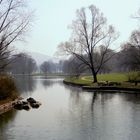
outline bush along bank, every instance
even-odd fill
[[[7,75],[0,75],[0,105],[1,105],[10,101],[13,101],[18,98],[18,92],[15,84],[13,79],[11,79],[13,78]]]
[[[22,98],[18,96],[18,92],[15,84],[13,78],[7,75],[1,74],[0,77],[0,115],[12,109],[13,108],[13,104],[17,102]]]

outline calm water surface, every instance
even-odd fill
[[[42,104],[39,109],[32,109],[29,111],[22,110],[22,111],[13,110],[4,114],[0,116],[0,140],[140,140],[140,94],[128,94],[118,93],[114,94],[108,93],[105,94],[101,93],[87,92],[83,91],[79,88],[64,85],[62,81],[63,79],[58,78],[48,79],[44,77],[18,77],[16,81],[22,97],[26,98],[31,96],[40,101]]]

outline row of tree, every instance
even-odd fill
[[[47,61],[43,62],[40,66],[38,66],[35,60],[29,55],[25,53],[18,53],[20,54],[13,55],[9,60],[10,64],[6,67],[5,68],[3,71],[8,72],[12,74],[31,74],[37,72],[45,73],[45,74],[49,73],[53,73],[60,72],[61,69],[60,68],[58,63],[55,63],[51,61]]]
[[[10,65],[8,67],[8,71],[14,74],[30,74],[34,72],[39,71],[46,74],[49,73],[56,73],[61,72],[70,75],[80,76],[82,73],[91,74],[91,72],[88,66],[75,56],[73,54],[69,59],[65,60],[61,60],[59,63],[55,63],[51,61],[47,61],[43,62],[40,66],[38,66],[33,58],[27,54],[25,53],[20,53],[12,56]],[[121,49],[119,52],[113,51],[115,50],[108,49],[106,54],[104,55],[105,59],[106,57],[110,57],[106,63],[103,63],[98,73],[102,73],[119,72],[138,71],[140,70],[140,31],[138,30],[134,30],[136,31],[133,31],[130,37],[129,41],[121,45]],[[105,48],[104,46],[100,46],[100,50],[94,52],[94,65],[98,65],[102,58],[103,53]],[[83,55],[84,59],[87,60],[87,54]]]
[[[40,72],[47,74],[48,73],[58,73],[62,72],[61,63],[60,61],[60,63],[56,63],[51,61],[47,61],[43,62],[40,66]]]

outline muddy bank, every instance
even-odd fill
[[[18,101],[22,99],[23,98],[19,97],[13,101],[10,101],[1,105],[0,106],[0,115],[14,108],[14,104],[18,102]]]

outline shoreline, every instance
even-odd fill
[[[20,97],[19,97],[17,98],[13,101],[11,100],[12,101],[7,101],[7,102],[0,105],[0,115],[2,115],[2,114],[7,112],[13,109],[14,106],[12,106],[20,100],[24,98]]]
[[[66,81],[64,78],[63,82],[64,84],[74,86],[81,87],[83,91],[84,90],[91,92],[93,91],[106,92],[118,92],[133,93],[140,93],[140,89],[138,88],[127,87],[115,86],[91,86],[88,84],[75,83],[71,81]]]

